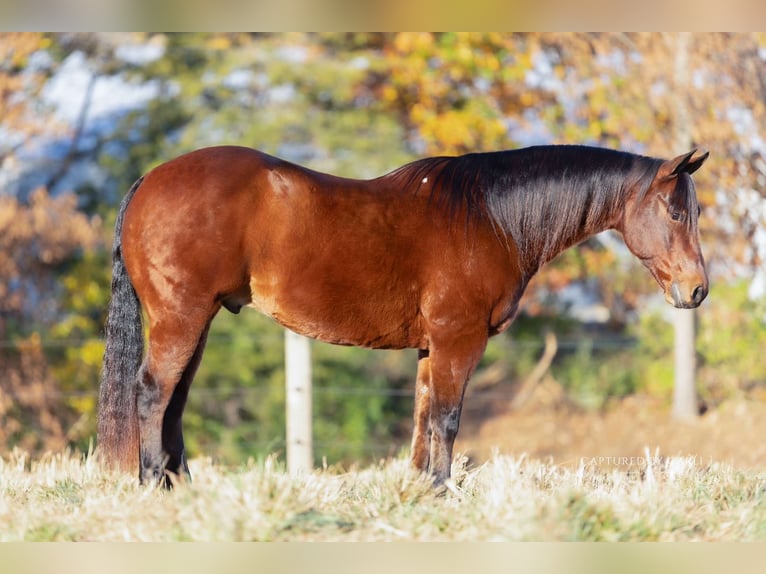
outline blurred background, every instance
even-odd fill
[[[34,453],[69,448],[86,451],[94,440],[104,318],[109,296],[112,231],[118,202],[136,178],[158,164],[197,147],[220,144],[247,145],[321,171],[356,178],[376,177],[416,158],[556,143],[599,145],[667,159],[698,147],[712,154],[695,178],[702,208],[701,237],[711,281],[711,294],[694,316],[693,355],[684,363],[674,362],[677,319],[652,278],[612,232],[601,234],[556,258],[531,284],[514,327],[493,339],[468,389],[457,449],[480,461],[496,449],[569,463],[585,457],[644,455],[645,449],[766,468],[766,447],[759,446],[766,426],[766,278],[761,260],[766,253],[766,34],[357,33],[189,34],[127,33],[1,33],[0,38],[0,453],[18,447]],[[252,310],[236,316],[223,312],[217,318],[184,416],[189,455],[206,455],[226,465],[285,451],[284,336],[280,327]],[[416,361],[415,351],[372,351],[313,343],[312,347],[314,456],[316,464],[360,464],[398,453],[409,446]],[[673,396],[680,369],[691,382],[693,403],[680,412]]]

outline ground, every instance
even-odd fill
[[[647,448],[651,456],[692,456],[701,465],[717,462],[728,463],[741,470],[766,471],[766,402],[749,396],[731,400],[708,411],[695,420],[688,422],[675,421],[667,402],[648,396],[637,395],[615,402],[601,412],[588,411],[578,407],[568,400],[555,381],[548,379],[537,386],[530,398],[518,408],[512,408],[510,400],[490,391],[467,394],[461,426],[455,449],[467,455],[477,464],[487,460],[495,449],[502,454],[520,455],[524,453],[531,458],[546,459],[558,464],[576,466],[582,460],[605,467],[630,465],[630,457],[646,457]]]

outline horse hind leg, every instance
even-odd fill
[[[182,430],[182,417],[191,384],[200,364],[204,350],[210,326],[209,321],[201,335],[191,359],[187,365],[180,380],[176,386],[164,415],[162,431],[162,444],[167,456],[165,480],[165,485],[170,488],[175,477],[184,477],[190,481],[191,476],[188,466]]]
[[[137,411],[139,423],[140,450],[139,459],[140,468],[139,479],[142,484],[155,484],[161,481],[167,487],[166,467],[174,473],[185,468],[185,456],[183,452],[183,440],[180,432],[181,416],[193,375],[201,357],[204,340],[211,317],[206,317],[202,320],[176,315],[176,320],[167,316],[150,327],[148,349],[139,373],[137,395]]]

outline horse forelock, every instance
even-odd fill
[[[669,198],[669,207],[673,210],[678,210],[686,213],[686,224],[689,232],[696,232],[698,223],[698,214],[699,206],[693,181],[690,175],[686,173],[681,173],[676,179],[674,188]]]

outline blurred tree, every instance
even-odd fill
[[[661,156],[679,154],[673,133],[679,123],[691,126],[691,143],[711,149],[711,159],[695,178],[705,214],[701,221],[706,254],[716,277],[758,268],[764,254],[759,242],[766,171],[760,133],[764,112],[763,35],[696,34],[689,37],[688,88],[680,94],[673,74],[673,47],[657,34],[363,34],[139,34],[7,34],[0,36],[0,104],[4,129],[24,134],[62,132],[40,104],[39,91],[59,61],[76,51],[83,53],[94,78],[118,77],[156,88],[156,97],[142,108],[125,115],[109,140],[77,148],[78,128],[91,114],[84,104],[79,121],[66,135],[73,144],[65,162],[87,158],[108,171],[109,185],[78,189],[78,201],[36,193],[25,203],[3,203],[0,212],[0,287],[3,393],[6,436],[27,446],[48,435],[84,446],[92,431],[94,400],[102,349],[99,337],[108,295],[108,250],[116,201],[138,176],[160,162],[199,146],[226,143],[249,145],[317,169],[354,177],[375,177],[418,156],[488,150],[539,143],[590,143]],[[186,417],[190,449],[233,462],[280,448],[285,426],[281,339],[277,326],[251,312],[235,317],[223,312],[216,321]],[[406,353],[382,353],[316,345],[314,414],[317,456],[357,458],[397,436],[406,444],[415,360]],[[541,322],[529,317],[549,313],[556,293],[576,280],[595,280],[619,334],[655,288],[642,270],[605,236],[565,253],[536,278],[512,337],[493,342],[483,365],[502,360],[509,379],[533,365],[541,347]],[[639,351],[605,356],[596,347],[565,356],[554,365],[556,375],[589,405],[643,387],[664,394],[667,374],[654,367],[663,350],[644,342],[648,324],[661,325],[648,316],[630,328],[640,337]],[[715,349],[719,334],[737,331],[714,327],[701,316],[700,349],[710,355],[700,367],[704,382],[712,381],[736,361]],[[22,413],[16,390],[36,388],[65,393]],[[731,322],[747,307],[739,290],[729,299],[717,298],[717,305],[732,304]],[[125,57],[126,46],[157,47],[151,59]],[[2,142],[0,161],[15,161],[19,138]],[[34,228],[32,212],[56,222],[57,230]],[[589,380],[585,365],[596,357],[601,366]],[[754,319],[747,332],[759,341],[761,323]],[[50,347],[50,340],[78,342],[72,347]],[[679,97],[689,116],[683,121],[676,112]],[[570,336],[582,340],[580,327],[568,324]],[[42,53],[51,55],[52,65],[39,66]],[[715,316],[722,326],[727,315],[722,311]]]
[[[8,132],[14,131],[23,136],[29,136],[40,131],[45,127],[51,128],[30,113],[27,107],[28,102],[36,97],[43,84],[44,77],[42,73],[29,66],[29,59],[33,54],[50,46],[50,39],[41,33],[2,33],[0,37],[0,117],[3,123],[3,129]],[[23,143],[24,138],[15,138],[7,145],[0,147],[0,165]]]
[[[559,102],[560,112],[556,113],[555,134],[568,140],[616,146],[660,157],[671,157],[689,150],[677,148],[684,143],[711,151],[711,158],[695,177],[699,198],[705,212],[700,222],[707,259],[719,273],[728,269],[732,259],[756,268],[759,261],[759,251],[752,249],[753,231],[762,223],[760,213],[739,206],[751,198],[745,191],[752,189],[763,197],[762,156],[766,148],[754,127],[763,124],[766,92],[763,79],[766,63],[761,56],[764,42],[763,34],[693,34],[685,36],[687,44],[678,45],[678,35],[610,34],[544,35],[556,55],[573,76],[564,89],[567,97]],[[675,61],[680,50],[685,50],[686,86],[679,85]]]
[[[69,438],[64,430],[79,414],[67,409],[59,391],[72,388],[72,383],[63,385],[54,377],[43,349],[42,337],[47,337],[48,329],[69,312],[59,300],[61,271],[78,258],[83,251],[93,252],[98,244],[100,221],[96,218],[89,218],[76,209],[76,196],[70,194],[51,199],[43,188],[31,195],[29,205],[9,196],[0,196],[0,342],[0,409],[4,422],[0,435],[0,444],[19,444],[28,448],[61,448]],[[38,428],[32,421],[40,423]]]
[[[20,328],[22,320],[27,328],[37,325],[51,324],[61,310],[52,294],[56,293],[57,278],[55,272],[80,249],[93,249],[96,245],[100,223],[98,219],[90,219],[76,209],[76,197],[72,194],[51,198],[42,187],[31,195],[29,204],[24,204],[15,198],[7,196],[0,196],[0,305],[0,329],[4,332],[10,327],[9,323],[14,322],[16,328]]]
[[[713,193],[731,181],[731,174],[740,174],[734,186],[752,190],[752,184],[759,181],[759,162],[752,160],[766,152],[763,142],[743,135],[749,128],[736,118],[743,113],[758,126],[764,121],[764,61],[759,51],[764,38],[755,34],[639,34],[635,35],[605,35],[592,42],[598,56],[594,62],[612,62],[613,73],[604,86],[605,94],[598,87],[591,92],[588,105],[583,106],[585,117],[598,117],[597,132],[603,137],[616,137],[621,131],[655,155],[670,157],[700,145],[711,152],[711,159],[697,177],[699,199],[707,211],[701,222],[705,252],[712,275],[720,277],[721,263],[730,266],[733,260],[748,264],[755,270],[764,248],[753,245],[754,230],[763,223],[761,209],[740,209],[733,226],[721,225],[721,216],[727,219],[738,212],[730,207],[744,201],[741,193],[733,194],[723,204]],[[676,338],[676,380],[673,412],[684,419],[698,413],[694,373],[696,368],[694,314],[681,311],[672,314]],[[589,76],[604,78],[603,69],[588,71]],[[635,131],[634,126],[654,127],[650,130]],[[752,201],[752,194],[746,194],[746,201]]]

